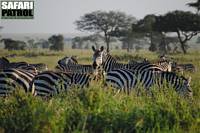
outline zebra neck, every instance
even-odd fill
[[[105,61],[103,61],[102,67],[105,72],[107,72],[111,70],[114,65],[115,67],[115,65],[117,62],[115,58],[108,54],[105,59]]]

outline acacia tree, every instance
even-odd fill
[[[181,45],[181,48],[184,54],[188,53],[187,52],[186,48],[187,46],[187,42],[192,39],[192,37],[196,36],[200,31],[200,16],[192,13],[191,12],[177,11],[172,11],[174,12],[170,12],[162,16],[157,16],[154,25],[154,30],[161,32],[173,32],[177,33],[178,38]]]
[[[108,11],[110,12],[102,11],[93,11],[95,12],[88,13],[81,17],[79,21],[78,19],[75,23],[77,25],[77,29],[83,31],[88,31],[94,33],[99,33],[99,34],[103,33],[105,42],[106,42],[107,47],[107,51],[108,53],[110,49],[110,45],[111,37],[116,36],[114,37],[119,37],[119,34],[120,32],[131,28],[131,25],[134,21],[135,23],[135,18],[131,16],[129,16],[122,12],[116,11]]]

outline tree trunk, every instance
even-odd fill
[[[105,40],[107,48],[107,49],[108,54],[110,50],[109,43],[110,45],[110,39],[109,35],[105,32]]]
[[[185,47],[185,43],[184,42],[180,42],[181,44],[181,48],[184,54],[187,54],[187,51]]]
[[[179,30],[177,30],[177,33],[180,44],[181,44],[181,48],[184,54],[188,53],[187,52],[185,46],[186,41],[187,43],[187,37],[184,38],[186,39],[182,40],[181,36],[181,32],[180,34]]]
[[[127,46],[127,51],[129,54],[130,50],[130,43],[128,41]]]

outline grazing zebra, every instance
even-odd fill
[[[104,47],[103,46],[99,49],[95,49],[93,45],[92,47],[93,51],[94,51],[93,58],[93,65],[94,69],[100,66],[102,66],[103,70],[106,72],[108,72],[114,69],[118,69],[122,68],[125,69],[129,69],[139,71],[148,70],[165,71],[171,71],[171,62],[170,64],[168,63],[160,62],[157,64],[153,64],[146,62],[141,63],[127,64],[118,63],[112,56],[108,54],[104,51]]]
[[[150,61],[146,58],[142,59],[144,60],[129,60],[128,64],[135,65],[133,64],[144,63],[150,63]]]
[[[171,72],[172,70],[172,62],[165,59],[166,58],[161,58],[161,59],[155,62],[151,62],[146,59],[145,58],[143,62],[139,62],[137,63],[138,62],[131,60],[130,62],[129,60],[129,64],[132,65],[131,68],[132,69],[136,69],[133,67],[137,67],[138,64],[139,66],[143,63],[147,65],[149,64],[150,65],[158,67],[163,71],[167,71]]]
[[[72,56],[70,57],[66,57],[58,61],[58,66],[56,66],[56,70],[61,71],[67,72],[80,73],[93,73],[94,69],[93,69],[92,65],[86,65],[78,64],[78,61],[74,58],[76,57]]]
[[[196,71],[196,67],[192,64],[180,64],[174,63],[172,68],[174,72],[178,72],[176,71],[183,73],[185,71],[191,72],[195,72]]]
[[[46,64],[42,63],[39,63],[35,64],[29,64],[29,66],[35,67],[38,72],[40,73],[44,71],[47,71],[48,70],[48,66]]]
[[[13,68],[20,69],[29,70],[34,72],[36,70],[39,72],[43,71],[48,70],[48,69],[47,65],[43,63],[33,64],[29,64],[26,62],[9,62],[9,60],[7,58],[3,57],[1,57],[0,60],[0,67],[1,71],[3,69]]]
[[[47,71],[42,73],[41,73],[34,77],[32,84],[32,94],[35,96],[47,97],[52,96],[56,94],[58,94],[69,89],[73,86],[78,86],[80,87],[89,86],[92,80],[98,81],[101,77],[100,78],[99,73],[83,73],[85,74],[77,73],[73,73],[59,72]]]
[[[31,92],[30,89],[30,84],[32,80],[35,76],[35,73],[33,73],[29,71],[20,69],[16,69],[12,68],[13,69],[5,69],[0,72],[0,96],[6,96],[10,94],[17,88],[24,89],[26,93],[27,92]]]
[[[93,65],[84,65],[79,64],[75,65],[70,65],[62,66],[58,66],[55,68],[61,71],[67,72],[80,73],[92,73],[94,70],[92,66]]]
[[[78,61],[76,59],[77,57],[76,56],[72,56],[68,57],[67,56],[63,58],[58,61],[58,64],[62,66],[71,65],[78,64]]]
[[[113,70],[107,73],[106,79],[106,83],[108,84],[112,83],[111,84],[123,91],[128,93],[140,83],[147,89],[149,89],[152,85],[156,84],[160,86],[161,85],[164,83],[170,84],[179,94],[186,96],[192,96],[192,91],[190,87],[190,82],[191,78],[187,79],[182,76],[180,77],[174,73],[172,72],[166,72],[162,71],[158,72],[152,71],[142,71],[141,73],[137,73],[133,71],[125,69],[115,69],[117,70]]]

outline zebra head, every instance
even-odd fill
[[[72,56],[68,57],[67,56],[63,58],[58,61],[58,64],[61,65],[65,66],[68,65],[78,64],[78,61],[76,59],[77,57],[76,56]]]
[[[95,49],[94,45],[93,47],[92,45],[92,49],[94,53],[93,56],[93,64],[92,65],[94,69],[99,68],[101,66],[102,66],[103,63],[107,54],[106,53],[104,50],[104,48],[102,45],[100,49]]]
[[[179,91],[180,95],[192,97],[193,95],[191,87],[190,86],[191,78],[190,76],[187,80],[185,77],[181,76],[181,77],[183,81],[181,86],[181,90],[180,88]]]

